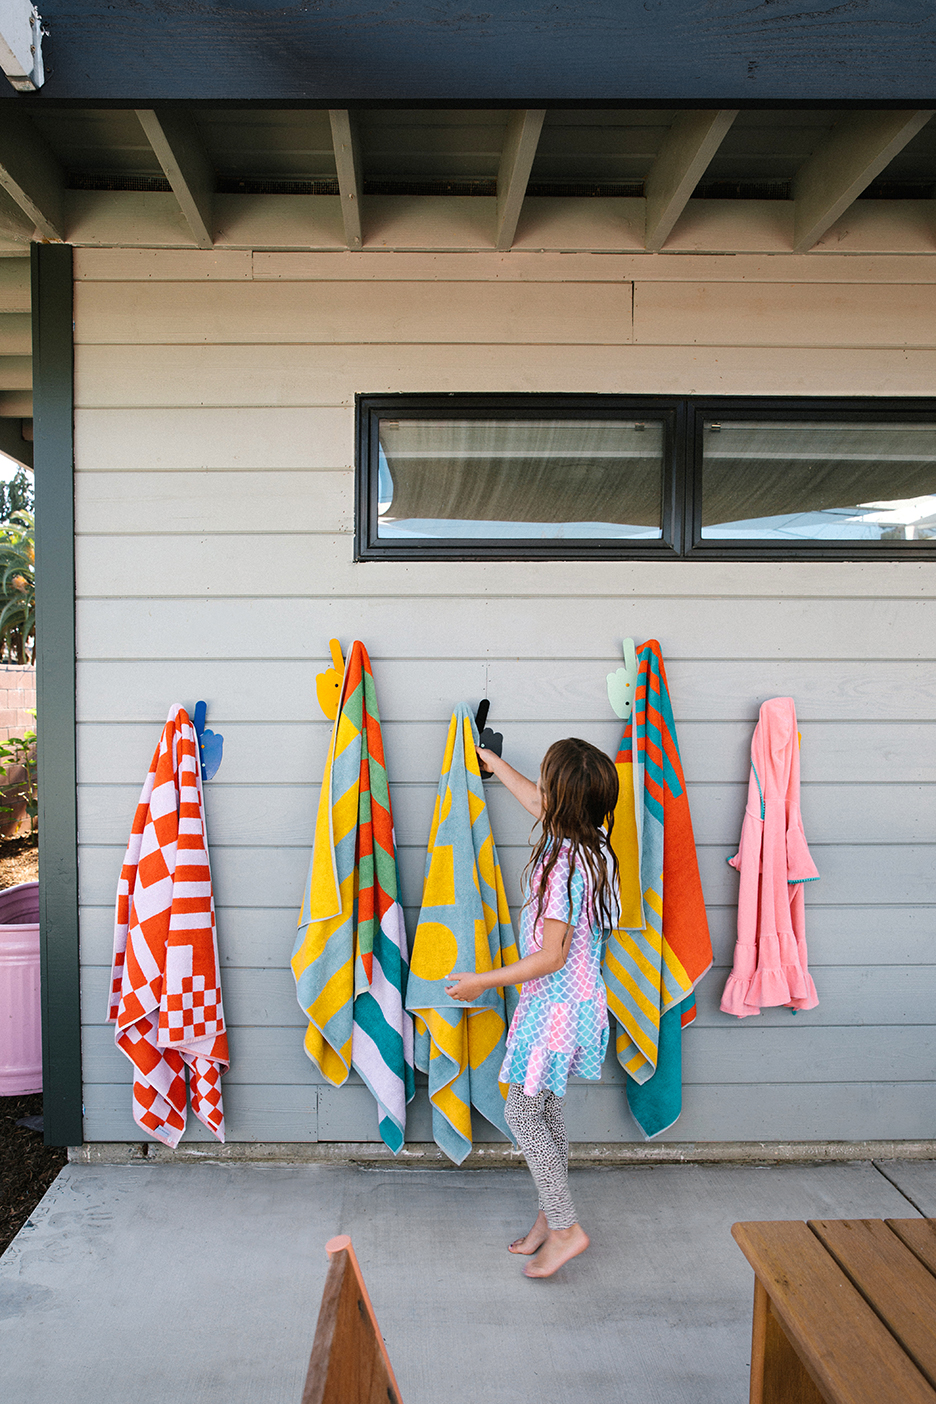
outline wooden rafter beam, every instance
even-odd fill
[[[0,389],[0,418],[18,418],[31,424],[33,412],[32,394],[30,390],[10,390]],[[0,361],[0,368],[2,368],[2,361]]]
[[[842,118],[799,170],[794,180],[794,252],[803,253],[811,248],[933,115],[931,110],[873,110],[852,112]]]
[[[35,223],[4,189],[0,188],[0,238],[11,243],[15,246],[24,246],[27,251],[37,229]]]
[[[31,391],[33,380],[33,366],[32,357],[27,355],[14,355],[0,355],[0,393],[8,391]]]
[[[711,111],[687,111],[676,116],[645,182],[646,216],[645,248],[656,253],[662,248],[730,127],[737,115],[737,110],[715,110]]]
[[[30,262],[28,257],[18,256],[8,257],[0,256],[0,313],[29,313],[31,309]]]
[[[31,341],[31,317],[29,313],[0,314],[0,356],[30,356],[32,348]]]
[[[345,236],[348,248],[358,252],[362,247],[361,201],[362,173],[359,142],[354,118],[347,109],[329,110],[329,113]]]
[[[26,439],[23,432],[24,422],[23,418],[0,418],[0,451],[24,466],[31,468],[33,464],[33,443]],[[28,426],[31,433],[31,419]]]
[[[25,113],[14,111],[7,101],[0,116],[0,185],[9,195],[43,239],[62,241],[64,237],[64,175],[58,160]]]
[[[505,142],[498,169],[495,244],[497,250],[509,250],[513,243],[545,115],[545,110],[526,109],[513,112],[508,121]]]
[[[187,113],[144,109],[136,113],[148,141],[169,183],[197,246],[206,249],[213,247],[213,200],[216,180],[214,171],[194,122]]]

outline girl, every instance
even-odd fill
[[[521,996],[510,1026],[500,1080],[510,1085],[504,1114],[526,1159],[539,1194],[539,1214],[528,1234],[509,1245],[511,1252],[536,1257],[524,1270],[528,1277],[547,1277],[588,1247],[589,1239],[579,1224],[568,1190],[568,1143],[562,1118],[562,1100],[569,1074],[599,1080],[609,1037],[606,998],[600,971],[603,938],[617,922],[617,868],[607,841],[618,793],[617,769],[605,754],[585,741],[572,738],[553,743],[543,759],[539,781],[534,784],[491,751],[478,748],[480,763],[494,773],[543,827],[526,870],[519,945],[522,959],[503,968],[482,973],[453,973],[446,989],[451,998],[471,1003],[484,989],[522,983]]]

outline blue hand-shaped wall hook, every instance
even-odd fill
[[[207,704],[203,701],[198,701],[195,706],[192,722],[198,738],[201,761],[201,771],[203,782],[212,779],[220,767],[223,751],[223,736],[206,728]]]

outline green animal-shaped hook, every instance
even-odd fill
[[[622,641],[624,666],[607,675],[607,689],[610,705],[617,716],[625,721],[630,718],[636,693],[638,666],[635,644],[633,638],[627,638]]]

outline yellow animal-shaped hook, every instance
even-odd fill
[[[343,680],[345,665],[340,643],[336,638],[328,641],[334,667],[316,675],[316,686],[317,698],[322,711],[328,720],[334,720],[337,716],[340,694]]]

